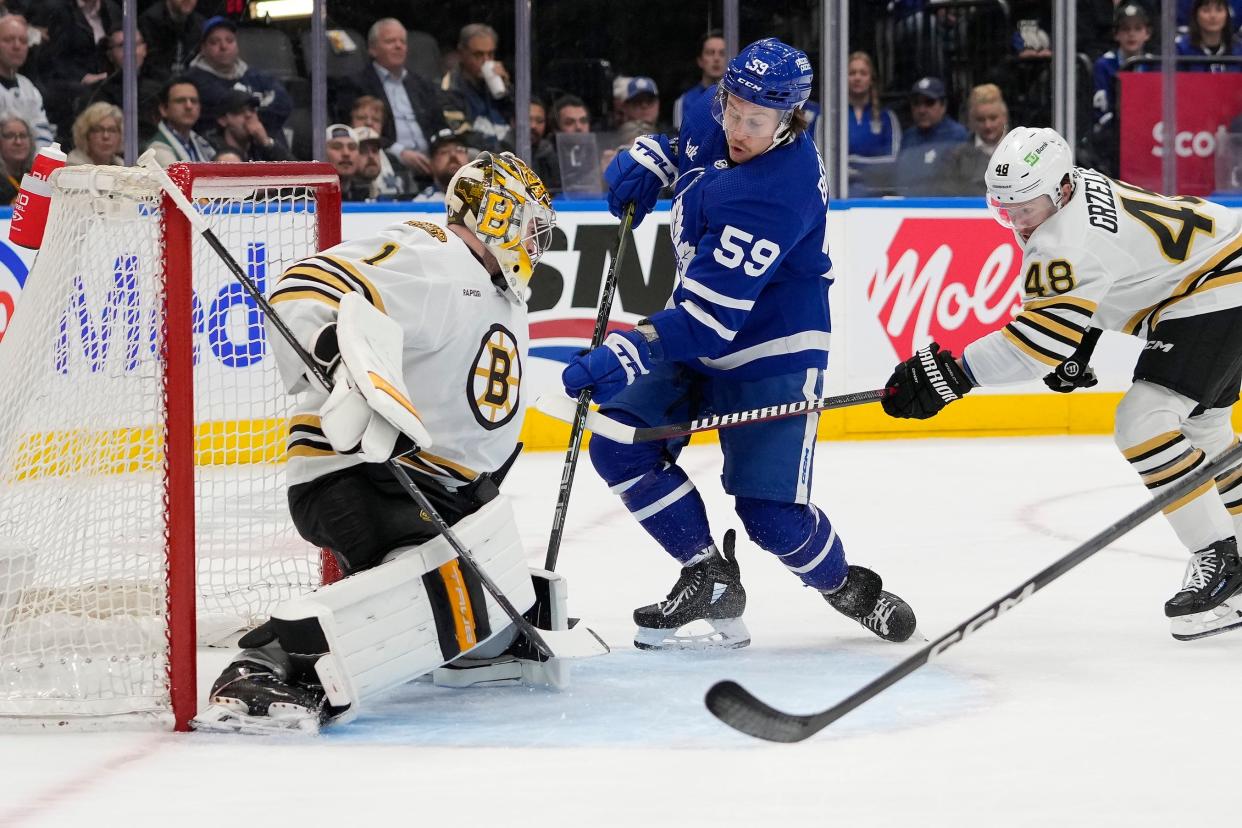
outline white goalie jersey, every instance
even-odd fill
[[[282,275],[269,298],[275,309],[308,351],[317,331],[335,320],[342,295],[354,291],[401,324],[404,335],[402,372],[410,399],[435,444],[400,462],[453,488],[498,468],[515,450],[523,417],[522,374],[528,348],[528,326],[525,307],[510,301],[495,288],[488,273],[461,239],[437,224],[412,220],[391,226],[363,240],[349,241],[292,265]],[[287,453],[289,484],[298,484],[362,462],[354,456],[335,453],[321,429],[319,414],[328,395],[307,377],[305,365],[276,332],[268,332],[287,391],[300,396],[290,423]]]
[[[1039,226],[1027,241],[1017,238],[1025,253],[1021,267],[1023,310],[1007,326],[966,346],[963,356],[971,374],[982,385],[1005,384],[1043,377],[1074,353],[1089,326],[1145,338],[1161,320],[1188,317],[1242,306],[1242,219],[1221,205],[1191,197],[1167,197],[1110,179],[1095,170],[1079,168],[1076,192],[1067,205]]]

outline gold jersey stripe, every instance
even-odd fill
[[[1167,515],[1179,509],[1205,494],[1212,488],[1212,481],[1207,481],[1188,494],[1171,504],[1163,510],[1163,514]]]
[[[1234,273],[1226,275],[1210,276],[1200,285],[1187,294],[1171,301],[1166,304],[1153,314],[1149,324],[1150,328],[1155,328],[1161,317],[1168,309],[1184,299],[1200,295],[1206,291],[1224,287],[1242,282],[1242,273]]]
[[[1138,331],[1146,317],[1150,314],[1162,312],[1165,305],[1178,301],[1190,293],[1195,291],[1194,284],[1200,277],[1218,268],[1226,259],[1242,250],[1242,240],[1239,240],[1220,251],[1200,268],[1182,279],[1175,289],[1170,292],[1169,297],[1138,311],[1122,328],[1122,332],[1133,335]]]
[[[289,421],[290,427],[300,425],[311,426],[317,428],[321,428],[321,419],[319,415],[311,414],[302,414],[292,416]]]
[[[1063,360],[1059,358],[1050,357],[1045,353],[1027,344],[1017,337],[1015,333],[1007,326],[1002,329],[1002,334],[1010,343],[1023,352],[1040,362],[1054,368],[1059,365]]]
[[[322,449],[307,445],[302,444],[287,448],[286,457],[328,457],[337,454],[332,448]]]
[[[1238,483],[1242,478],[1242,468],[1238,468],[1221,476],[1216,478],[1216,485],[1221,492],[1227,491]]]
[[[1083,331],[1072,328],[1062,323],[1054,317],[1047,316],[1041,313],[1037,314],[1024,312],[1014,319],[1014,323],[1021,322],[1059,341],[1063,341],[1076,347],[1080,344],[1083,336]]]
[[[311,289],[298,290],[285,288],[275,293],[269,301],[272,306],[290,301],[305,299],[317,301],[334,308],[339,308],[339,298],[335,299],[319,291]]]
[[[319,283],[337,290],[342,294],[354,292],[354,288],[337,275],[323,268],[313,267],[303,264],[295,264],[285,271],[278,282],[278,286],[287,279],[301,279]]]
[[[1050,298],[1029,301],[1024,304],[1023,310],[1028,311],[1039,310],[1060,305],[1069,306],[1083,311],[1088,317],[1093,316],[1098,306],[1095,302],[1077,297],[1064,295]]]
[[[1160,434],[1143,442],[1123,451],[1123,457],[1131,461],[1135,458],[1158,448],[1162,450],[1169,448],[1176,442],[1184,438],[1180,431],[1175,430]]]
[[[318,258],[334,265],[344,271],[362,287],[365,297],[378,309],[386,313],[386,308],[381,294],[367,278],[358,270],[354,264],[343,258],[325,254],[321,254]]]
[[[1141,476],[1143,482],[1150,490],[1173,481],[1173,479],[1183,476],[1199,464],[1204,459],[1204,452],[1199,449],[1194,449],[1170,465],[1158,471],[1147,474]]]

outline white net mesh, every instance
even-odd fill
[[[197,612],[200,643],[208,643],[262,620],[276,601],[306,592],[320,582],[318,551],[299,539],[290,522],[285,501],[283,442],[290,401],[283,393],[258,309],[210,248],[196,236],[190,257],[170,248],[166,277],[160,187],[139,169],[83,167],[58,173],[46,238],[0,347],[0,372],[9,391],[0,398],[0,717],[167,716],[169,706],[164,441],[163,280],[193,276],[194,330],[168,334],[193,337],[194,356]],[[269,185],[261,179],[252,182],[196,180],[193,196],[219,238],[265,292],[286,266],[317,249],[317,217],[311,188]]]

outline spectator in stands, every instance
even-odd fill
[[[847,88],[849,108],[848,150],[850,193],[856,196],[873,194],[875,180],[883,176],[898,154],[901,144],[901,129],[896,115],[880,104],[880,84],[872,59],[866,52],[856,51],[849,56],[847,67]]]
[[[446,104],[445,111],[450,127],[459,128],[463,123],[480,136],[485,149],[494,150],[506,149],[511,135],[509,125],[513,112],[514,105],[509,75],[502,62],[496,59],[498,37],[494,29],[484,24],[474,23],[462,28],[458,41],[458,65],[443,76],[440,88],[451,97],[451,103]],[[488,85],[495,84],[496,92]]]
[[[244,162],[242,158],[235,150],[227,149],[222,151],[218,151],[214,161],[216,163],[239,163]]]
[[[658,88],[654,80],[648,77],[632,77],[627,85],[625,97],[621,104],[622,122],[620,128],[624,129],[627,124],[640,124],[647,133],[657,131],[660,107]]]
[[[590,113],[584,101],[576,96],[572,95],[563,95],[555,100],[553,107],[553,122],[558,133],[591,133],[591,120]]]
[[[149,60],[153,76],[159,81],[182,75],[187,71],[200,43],[205,17],[196,10],[197,0],[158,0],[153,5],[139,15],[137,25],[149,45]]]
[[[612,97],[613,95],[612,111],[607,114],[607,120],[606,129],[614,131],[619,128],[624,120],[622,105],[626,96],[629,83],[632,78],[630,76],[618,75],[613,80]]]
[[[973,88],[968,101],[968,122],[972,135],[968,142],[957,146],[951,151],[945,166],[946,194],[982,197],[986,191],[984,177],[988,163],[997,146],[1008,131],[1008,110],[999,87],[993,84],[983,84]]]
[[[98,46],[109,69],[105,78],[87,87],[75,106],[75,110],[79,112],[98,101],[123,107],[123,66],[124,32],[120,27],[110,32]],[[147,46],[144,36],[138,31],[135,42],[135,59],[138,69],[138,135],[140,143],[146,143],[153,137],[158,119],[158,95],[161,84],[156,78],[147,59]]]
[[[529,124],[531,147],[532,168],[541,179],[550,192],[556,192],[559,188],[559,166],[553,139],[548,131],[548,115],[546,106],[542,100],[532,97],[529,106]]]
[[[382,137],[372,127],[353,125],[359,148],[357,177],[362,181],[369,183],[369,199],[390,200],[410,192],[410,187],[405,169],[382,148]]]
[[[67,164],[121,165],[125,162],[120,153],[123,142],[123,114],[121,108],[109,103],[99,102],[89,106],[78,115],[72,126],[73,149],[67,154]]]
[[[968,133],[962,125],[946,115],[947,95],[942,81],[934,77],[924,77],[911,88],[911,109],[913,125],[903,134],[898,158],[892,169],[892,178],[888,186],[889,192],[901,195],[945,195],[945,186],[941,180],[946,160],[956,146],[968,140]]]
[[[365,126],[373,130],[382,137],[384,124],[387,113],[387,106],[383,99],[370,95],[362,95],[353,101],[349,114],[350,125],[356,129]]]
[[[18,71],[25,63],[29,54],[28,35],[29,28],[25,18],[19,15],[11,15],[0,19],[0,112],[10,113],[25,119],[32,129],[36,147],[50,146],[54,139],[54,131],[46,113],[42,95],[30,79]]]
[[[371,125],[381,135],[389,152],[417,179],[425,183],[430,181],[429,136],[447,126],[437,91],[432,83],[406,69],[407,33],[402,23],[392,18],[383,18],[375,23],[368,32],[368,48],[372,62],[346,85],[343,96],[347,98],[350,109],[359,96],[375,98],[384,104],[381,123],[378,127]]]
[[[1242,56],[1242,44],[1234,40],[1235,26],[1229,5],[1223,0],[1194,0],[1188,32],[1177,37],[1175,41],[1176,52],[1180,56]],[[1216,63],[1179,64],[1178,71],[1221,73],[1242,71],[1242,63]]]
[[[270,75],[250,67],[239,55],[236,36],[236,23],[228,17],[218,16],[208,19],[203,25],[200,53],[191,63],[187,75],[198,87],[202,100],[202,109],[198,129],[204,131],[212,129],[230,98],[231,91],[239,89],[255,97],[258,103],[258,115],[269,135],[282,145],[286,145],[283,127],[293,108],[291,97],[280,82]]]
[[[69,137],[65,127],[74,120],[73,105],[89,86],[107,77],[107,68],[97,47],[108,31],[121,25],[121,9],[114,0],[44,0],[31,9],[30,24],[47,30],[47,42],[40,47],[41,82],[50,121],[60,126],[61,141]]]
[[[460,168],[471,160],[467,136],[445,129],[432,137],[432,161],[433,183],[417,195],[415,200],[425,200],[443,197],[452,178]]]
[[[683,113],[689,110],[700,98],[712,92],[724,74],[727,62],[726,43],[720,30],[711,30],[700,38],[698,55],[696,61],[701,73],[700,81],[676,99],[673,108],[673,125],[675,129],[680,129]]]
[[[289,150],[270,136],[257,113],[257,101],[247,92],[233,89],[222,113],[216,119],[217,127],[206,135],[217,151],[228,149],[236,152],[245,161],[287,161],[293,158]]]
[[[194,129],[201,115],[201,102],[197,86],[187,76],[172,78],[162,86],[159,95],[159,109],[161,117],[156,134],[148,146],[155,150],[155,158],[163,168],[177,161],[212,161],[215,156],[215,151],[210,142]]]
[[[327,160],[337,171],[340,181],[342,199],[348,201],[366,201],[370,195],[370,183],[358,178],[359,148],[356,132],[349,126],[339,123],[328,126],[326,133],[326,150]]]
[[[1119,112],[1117,107],[1118,71],[1129,58],[1149,55],[1146,46],[1152,34],[1151,20],[1147,8],[1135,2],[1125,2],[1114,10],[1114,37],[1116,46],[1095,61],[1093,75],[1094,90],[1092,102],[1095,113],[1095,121],[1090,131],[1089,144],[1095,156],[1094,167],[1111,175],[1117,175],[1119,163]],[[1159,66],[1138,64],[1130,70],[1139,72],[1158,71]]]
[[[8,113],[0,115],[0,163],[3,167],[4,176],[0,181],[0,204],[11,204],[19,192],[21,179],[30,169],[35,151],[31,128],[27,121],[19,115]]]

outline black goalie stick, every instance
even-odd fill
[[[572,405],[572,416],[564,421],[572,423],[570,439],[563,466],[551,531],[543,569],[554,571],[557,561],[574,477],[585,425],[589,412],[591,389],[583,389],[575,401],[565,400]],[[631,202],[627,207],[620,226],[614,254],[604,282],[590,346],[593,350],[602,344],[617,287],[619,263],[624,255],[634,215],[634,206]]]
[[[688,421],[649,427],[636,427],[622,423],[598,412],[588,412],[584,425],[594,433],[613,441],[628,444],[679,437],[699,432],[803,415],[819,411],[842,408],[880,401],[890,394],[887,388],[829,397],[792,402],[724,414],[712,415]],[[572,422],[575,415],[575,402],[560,395],[545,395],[536,400],[536,407],[545,414],[566,422]]]
[[[704,701],[710,712],[730,727],[760,739],[779,742],[799,742],[815,734],[916,670],[939,657],[947,650],[1077,566],[1163,509],[1242,460],[1242,443],[1237,443],[1210,463],[1206,464],[1117,521],[1001,598],[835,705],[816,714],[793,714],[773,708],[732,680],[721,681],[709,689]]]

